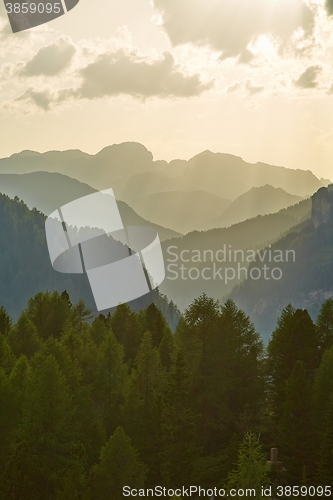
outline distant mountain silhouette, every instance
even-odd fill
[[[200,226],[200,229],[205,230],[218,227],[226,227],[260,215],[264,215],[277,212],[282,209],[295,204],[301,200],[301,197],[289,194],[281,188],[275,188],[267,184],[264,186],[258,187],[254,187],[234,200],[219,217],[216,217]]]
[[[181,177],[172,177],[165,172],[144,172],[146,173],[137,174],[128,178],[122,187],[120,187],[120,182],[117,180],[118,196],[119,198],[134,206],[139,198],[160,193],[168,193],[177,191],[184,192],[192,192],[192,185]]]
[[[16,196],[24,201],[30,209],[36,208],[47,216],[59,207],[76,199],[87,195],[97,191],[86,184],[80,182],[65,175],[57,173],[41,172],[34,172],[27,174],[0,174],[0,192],[7,195],[12,198]],[[130,207],[125,203],[119,200],[118,207],[124,224],[129,225],[147,225],[155,228],[158,232],[161,240],[170,238],[180,236],[178,232],[156,225],[145,220],[141,217]],[[72,152],[75,157],[76,155]]]
[[[86,274],[65,274],[57,272],[52,268],[45,238],[45,215],[36,210],[31,210],[21,201],[12,200],[0,193],[0,225],[1,229],[0,248],[0,302],[16,322],[20,313],[26,306],[29,299],[39,292],[44,292],[48,289],[51,293],[56,290],[60,293],[66,289],[73,303],[82,298],[88,307],[92,309],[94,313],[98,315],[93,297]],[[180,318],[174,305],[169,303],[165,297],[155,290],[144,296],[129,303],[130,307],[134,310],[138,310],[153,302],[170,318]]]
[[[274,264],[282,268],[283,274],[281,280],[275,281],[262,279],[256,280],[246,280],[231,292],[230,297],[249,314],[261,333],[268,339],[275,327],[277,318],[285,306],[289,303],[298,308],[307,308],[312,315],[316,315],[321,305],[325,300],[333,295],[333,195],[332,186],[328,189],[324,188],[320,189],[312,198],[312,216],[305,225],[297,227],[287,235],[280,239],[272,247],[272,251],[276,248],[295,250],[296,260]],[[266,258],[263,263],[269,265]],[[250,265],[255,267],[257,262]]]
[[[203,292],[215,298],[219,299],[229,293],[238,281],[234,280],[227,283],[216,275],[215,279],[211,279],[214,264],[210,262],[210,252],[213,252],[216,268],[232,267],[237,265],[216,261],[216,253],[223,249],[242,250],[251,249],[257,251],[276,241],[297,225],[306,224],[311,215],[311,199],[306,199],[295,205],[282,210],[277,213],[253,218],[226,228],[220,228],[207,231],[194,231],[182,237],[169,240],[162,243],[167,271],[166,278],[159,288],[183,310],[198,296]],[[200,277],[196,276],[197,270],[192,276],[196,279],[190,279],[187,273],[184,280],[181,276],[181,264],[188,269],[193,267],[199,269]],[[202,259],[204,250],[207,250],[207,261],[198,262],[198,251]],[[201,275],[204,268],[210,268],[206,273],[206,278]],[[178,271],[178,278],[172,271]],[[177,255],[179,261],[175,262],[176,258],[173,254]],[[250,264],[245,262],[245,266]]]
[[[226,208],[231,204],[230,200],[225,200],[213,194],[203,191],[177,192],[165,192],[147,195],[139,198],[133,201],[133,206],[138,213],[146,219],[164,226],[172,228],[182,233],[187,233],[196,229],[203,223],[210,219],[217,214],[223,213]]]
[[[84,182],[96,189],[102,189],[112,186],[117,198],[125,201],[131,205],[134,199],[145,195],[168,191],[206,191],[222,198],[233,200],[255,187],[259,187],[268,184],[276,188],[281,188],[289,193],[302,197],[312,194],[325,184],[326,180],[320,181],[311,171],[294,170],[262,163],[251,164],[236,156],[205,151],[188,160],[154,161],[152,153],[139,143],[128,142],[107,147],[95,155],[89,155],[78,150],[62,151],[52,151],[44,153],[25,151],[0,160],[0,173],[25,173],[37,171],[59,172]],[[145,174],[143,178],[131,178]]]

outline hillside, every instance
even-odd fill
[[[26,174],[0,174],[0,192],[12,198],[16,196],[24,201],[29,208],[36,208],[47,216],[59,207],[76,199],[90,194],[97,191],[88,185],[62,174],[45,172],[33,172]],[[161,241],[169,238],[181,236],[180,234],[172,230],[151,223],[145,220],[141,217],[130,207],[126,203],[119,201],[118,206],[124,225],[147,225],[153,227],[158,231]]]
[[[277,240],[295,226],[299,224],[304,224],[311,215],[311,199],[306,199],[295,205],[282,210],[277,213],[253,218],[227,228],[220,228],[202,232],[194,231],[182,237],[169,240],[162,243],[167,272],[165,280],[159,288],[183,310],[190,304],[192,300],[203,292],[217,299],[230,292],[239,280],[233,279],[225,283],[224,274],[225,268],[237,268],[237,262],[231,262],[227,255],[226,262],[219,262],[223,257],[221,251],[249,250],[256,251]],[[223,268],[221,275],[216,274],[214,279],[214,271]],[[191,276],[188,275],[191,268],[195,268]],[[202,273],[205,268],[209,269],[203,277]],[[245,262],[243,267],[247,267],[249,263]],[[188,270],[182,271],[181,266]],[[206,259],[204,254],[206,250]]]
[[[295,259],[274,264],[282,270],[282,277],[278,280],[266,280],[262,278],[256,281],[250,279],[246,280],[239,286],[234,289],[229,296],[250,315],[256,326],[267,339],[273,331],[276,319],[287,304],[291,303],[296,307],[308,309],[311,314],[315,316],[324,300],[333,295],[333,193],[328,197],[329,191],[324,187],[312,197],[314,206],[312,212],[312,217],[304,227],[298,228],[272,245],[272,252],[276,249],[295,251]],[[260,265],[270,265],[268,254]],[[251,264],[250,268],[258,266],[258,261]],[[322,220],[318,216],[318,211],[322,212]]]
[[[200,229],[204,230],[219,227],[227,227],[242,221],[261,215],[271,214],[295,204],[302,200],[299,196],[289,194],[281,188],[275,188],[269,185],[258,187],[253,187],[247,192],[240,196],[230,204],[222,214],[203,224]]]
[[[217,214],[221,214],[229,206],[231,202],[210,193],[203,191],[192,191],[190,192],[163,192],[140,197],[133,202],[134,209],[142,216],[146,219],[166,227],[169,227],[184,234],[194,230]]]
[[[57,272],[52,268],[45,239],[45,216],[37,210],[31,210],[21,201],[10,200],[6,195],[0,195],[0,225],[1,229],[0,250],[0,307],[2,304],[15,321],[18,315],[26,306],[28,300],[39,292],[48,290],[61,292],[67,290],[73,303],[82,298],[88,307],[92,309],[97,314],[94,301],[86,274],[65,274]],[[178,318],[177,310],[162,295],[155,291],[128,304],[135,310],[141,309],[153,301],[170,318]]]

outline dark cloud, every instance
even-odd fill
[[[208,0],[204,2],[189,0],[153,0],[155,8],[161,13],[163,26],[173,45],[192,43],[198,45],[209,45],[215,50],[221,52],[221,58],[238,57],[240,62],[250,62],[251,56],[248,45],[255,40],[261,34],[273,35],[274,39],[279,41],[280,48],[285,48],[287,43],[291,41],[293,33],[300,28],[303,28],[305,38],[312,34],[314,26],[314,14],[304,0],[281,0],[277,1],[259,0]]]
[[[301,88],[308,89],[316,88],[318,86],[318,82],[317,79],[320,75],[322,71],[322,67],[318,65],[314,65],[307,68],[294,83],[296,86]]]
[[[333,0],[326,0],[325,5],[328,16],[333,15]]]
[[[42,47],[22,68],[20,71],[20,75],[30,77],[43,75],[46,76],[55,76],[59,74],[70,65],[71,62],[75,53],[75,48],[71,42],[67,37],[60,37],[54,42],[47,46]]]
[[[79,71],[83,82],[77,90],[77,98],[95,99],[122,94],[127,94],[141,98],[146,98],[154,96],[163,97],[187,97],[196,96],[213,86],[213,82],[203,83],[198,74],[188,76],[178,68],[171,53],[165,52],[161,59],[149,62],[132,54],[127,54],[123,49],[113,53],[108,53],[101,55],[92,63]]]

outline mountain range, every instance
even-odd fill
[[[251,188],[249,191],[241,195],[228,206],[220,216],[214,218],[203,224],[199,229],[203,230],[221,227],[227,227],[257,216],[271,214],[300,202],[302,197],[290,194],[281,188],[275,188],[267,184],[264,186]]]
[[[283,275],[277,280],[266,280],[263,275],[259,280],[246,279],[230,293],[229,297],[233,299],[250,316],[263,336],[267,340],[275,327],[277,319],[286,305],[290,303],[295,307],[308,310],[314,318],[317,314],[322,303],[328,298],[333,296],[333,190],[331,186],[327,189],[322,188],[312,198],[312,216],[303,224],[295,227],[288,234],[271,246],[272,253],[278,248],[284,252],[290,250],[294,252],[295,257],[275,264],[269,261],[269,254],[266,247],[266,257],[250,264],[250,269],[259,265],[275,266],[281,269]]]
[[[0,191],[12,197],[16,197],[14,201],[0,194],[0,213],[2,232],[0,259],[0,301],[14,318],[33,294],[45,290],[67,290],[75,300],[82,296],[89,306],[94,306],[90,288],[84,276],[63,275],[54,271],[50,264],[45,242],[44,217],[60,206],[97,190],[113,187],[117,197],[119,210],[125,225],[151,225],[159,232],[166,265],[166,278],[154,296],[162,309],[172,308],[165,295],[183,310],[197,297],[204,292],[216,299],[231,297],[251,316],[260,332],[267,338],[279,313],[289,300],[297,306],[308,307],[314,315],[321,301],[330,294],[331,264],[331,212],[327,200],[316,194],[318,203],[316,215],[311,219],[312,200],[308,195],[325,192],[329,181],[317,178],[310,171],[294,170],[259,163],[250,164],[235,156],[206,151],[188,160],[154,161],[151,153],[142,145],[135,143],[125,143],[105,148],[94,156],[77,150],[41,153],[25,151],[0,160]],[[280,250],[295,249],[298,261],[281,265],[284,279],[266,282],[261,279],[244,280],[244,276],[259,262],[265,265],[265,259],[260,252]],[[137,307],[151,299],[146,297],[131,306]],[[252,260],[243,259],[252,251]],[[240,265],[242,271],[236,275]],[[27,203],[31,210],[20,199]]]
[[[259,187],[268,184],[276,188],[283,188],[286,192],[302,197],[310,195],[330,181],[320,180],[311,172],[299,169],[288,169],[259,162],[254,164],[248,163],[241,158],[233,155],[205,151],[188,160],[175,160],[168,162],[162,160],[154,161],[152,153],[139,143],[127,142],[106,147],[95,155],[90,155],[79,150],[39,152],[23,151],[0,160],[0,173],[26,173],[38,171],[59,172],[84,182],[97,189],[113,188],[117,198],[131,204],[133,199],[153,193],[176,191],[205,191],[225,199],[233,200],[253,187]]]
[[[82,298],[87,306],[91,308],[94,314],[98,315],[88,279],[86,274],[66,274],[55,271],[51,264],[45,237],[45,215],[35,209],[31,210],[20,199],[12,200],[5,195],[0,194],[0,226],[2,231],[0,241],[0,305],[4,306],[7,311],[14,321],[27,305],[28,300],[39,292],[54,291],[61,293],[66,289],[73,304]],[[179,319],[179,310],[155,289],[146,295],[130,302],[129,306],[134,310],[139,310],[154,302],[167,317],[172,328],[176,326]],[[107,314],[108,310],[102,312]]]
[[[264,248],[269,244],[275,242],[281,238],[297,225],[304,224],[311,216],[311,199],[306,199],[294,205],[276,213],[256,217],[231,226],[226,228],[218,228],[207,231],[193,231],[181,237],[164,241],[162,245],[166,267],[166,278],[160,287],[161,292],[165,294],[183,310],[199,295],[204,292],[209,296],[219,299],[231,292],[235,285],[242,281],[243,275],[240,280],[234,279],[227,282],[217,274],[214,279],[213,271],[222,268],[237,268],[238,262],[231,262],[227,257],[226,262],[218,262],[224,256],[219,254],[224,250],[241,251],[251,250],[256,251]],[[187,271],[192,268],[198,269],[199,275],[193,270],[192,280]],[[206,277],[202,274],[204,268],[210,268]],[[187,269],[183,280],[181,266]],[[207,279],[208,273],[213,279]],[[244,266],[248,266],[249,262],[245,262]],[[204,254],[206,250],[206,260]]]
[[[57,173],[41,172],[33,172],[26,174],[0,174],[0,192],[12,198],[16,196],[24,201],[29,208],[36,208],[44,214],[48,215],[58,208],[69,202],[81,197],[86,196],[97,191],[88,185],[65,175]],[[174,231],[155,224],[143,219],[130,207],[124,202],[118,200],[118,207],[122,220],[125,225],[150,226],[157,230],[161,241],[171,238],[180,236],[181,234]]]

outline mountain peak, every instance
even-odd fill
[[[104,147],[103,149],[96,154],[96,157],[110,158],[110,157],[114,158],[115,155],[120,157],[123,156],[132,156],[139,155],[143,159],[150,161],[154,160],[153,159],[153,155],[145,146],[140,143],[136,142],[122,142],[124,143],[115,144]]]

